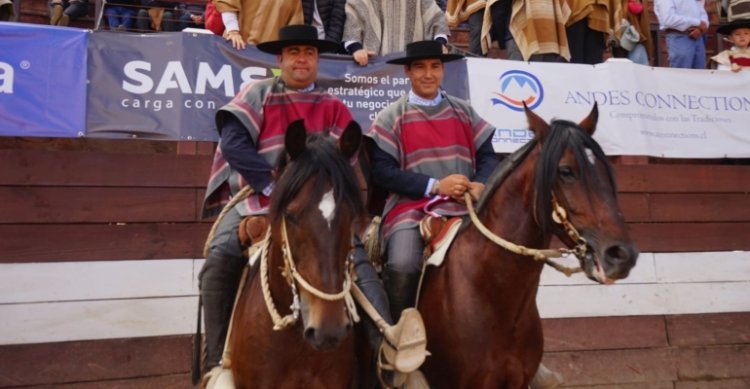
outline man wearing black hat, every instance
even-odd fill
[[[494,128],[482,119],[466,101],[447,95],[441,88],[444,71],[444,63],[462,58],[461,54],[442,54],[442,45],[436,41],[421,41],[408,44],[405,57],[387,61],[392,64],[402,64],[411,84],[411,91],[380,112],[366,135],[375,142],[372,148],[374,184],[390,192],[383,214],[383,237],[386,247],[387,262],[382,273],[391,306],[392,315],[396,320],[402,310],[413,305],[421,272],[421,261],[424,244],[419,231],[419,221],[427,215],[426,208],[438,215],[456,215],[467,214],[462,195],[468,191],[477,199],[484,188],[484,183],[498,163],[491,141]],[[454,151],[450,153],[440,152],[447,149]]]
[[[383,212],[382,231],[387,260],[383,272],[383,279],[390,303],[392,317],[397,320],[402,310],[414,306],[421,273],[424,242],[418,225],[425,216],[444,216],[463,215],[467,213],[463,198],[467,190],[476,200],[480,196],[488,179],[498,162],[491,141],[495,129],[480,117],[466,101],[450,96],[441,89],[446,63],[463,57],[455,54],[443,54],[441,44],[436,41],[420,41],[408,44],[405,57],[391,60],[387,63],[403,65],[405,73],[411,82],[411,91],[381,111],[366,134],[372,140],[371,147],[373,183],[390,192]],[[557,387],[563,379],[541,364],[531,387],[535,389]]]
[[[288,125],[303,117],[308,132],[324,132],[338,138],[352,120],[350,112],[340,100],[316,85],[319,52],[337,51],[338,43],[318,39],[317,28],[307,25],[290,25],[279,29],[279,40],[258,44],[259,50],[276,55],[281,72],[280,76],[256,82],[243,90],[217,112],[216,121],[221,139],[217,148],[204,203],[203,217],[214,215],[245,185],[249,185],[255,192],[233,207],[220,221],[210,241],[206,261],[199,275],[201,298],[204,310],[207,351],[205,370],[211,370],[204,382],[221,372],[220,364],[232,307],[242,270],[247,261],[242,252],[249,242],[240,242],[238,227],[245,218],[251,224],[264,226],[269,196],[273,190],[272,165],[282,151],[278,146],[278,139],[282,139]],[[357,248],[354,261],[357,274],[357,284],[388,324],[392,323],[384,290],[361,244]],[[380,334],[377,330],[377,338],[371,341],[379,346]],[[422,325],[420,317],[417,324]]]

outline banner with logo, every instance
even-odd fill
[[[563,119],[578,122],[590,112],[595,101],[598,105],[599,119],[595,137],[608,155],[644,155],[681,158],[750,158],[750,132],[748,126],[750,115],[750,72],[741,72],[653,68],[634,64],[628,61],[612,60],[595,66],[572,64],[534,63],[480,59],[467,59],[471,104],[481,116],[497,127],[494,143],[497,152],[511,152],[534,136],[527,129],[527,123],[523,110],[523,102],[546,120]]]
[[[214,122],[214,113],[247,84],[279,74],[276,57],[262,52],[252,45],[239,52],[221,38],[213,35],[189,33],[167,33],[140,35],[107,32],[97,32],[91,38],[89,48],[88,136],[192,140],[217,140],[217,134]],[[355,119],[365,129],[369,127],[376,114],[390,103],[408,91],[409,85],[402,66],[385,64],[390,57],[375,58],[366,68],[356,65],[350,56],[324,55],[320,59],[318,84],[340,98],[350,109]],[[465,63],[451,64],[451,71],[455,76],[445,82],[445,88],[452,94],[468,100],[468,88]]]
[[[0,136],[29,136],[72,137],[83,136],[85,132],[87,40],[89,35],[86,30],[27,24],[0,22]]]

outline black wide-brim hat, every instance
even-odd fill
[[[723,26],[718,27],[716,31],[721,34],[726,36],[730,35],[735,29],[742,28],[750,28],[750,19],[737,19],[727,24],[721,25]]]
[[[426,41],[419,41],[408,44],[406,48],[406,55],[407,56],[386,61],[390,64],[401,64],[406,65],[412,63],[413,61],[425,59],[438,59],[444,62],[448,62],[463,58],[463,55],[457,54],[443,54],[443,45],[439,41],[431,40]]]
[[[319,52],[335,52],[340,48],[339,43],[318,39],[318,33],[317,28],[309,25],[288,25],[279,29],[279,39],[275,41],[269,41],[260,43],[256,46],[261,51],[272,54],[281,54],[283,48],[295,45],[304,45],[313,46],[317,48]]]

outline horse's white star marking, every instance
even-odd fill
[[[324,194],[318,206],[318,208],[321,212],[323,216],[326,220],[330,229],[331,225],[334,215],[336,206],[335,199],[333,195],[333,190],[330,190]]]

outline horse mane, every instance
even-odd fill
[[[554,120],[550,125],[548,135],[543,144],[535,166],[534,177],[535,199],[535,220],[544,234],[548,233],[552,227],[551,215],[552,211],[552,193],[557,177],[557,168],[564,151],[569,147],[578,162],[578,175],[582,181],[588,195],[592,192],[593,177],[595,173],[595,165],[590,164],[585,149],[590,149],[596,159],[602,162],[605,167],[607,178],[615,195],[616,189],[612,168],[603,151],[596,141],[576,124],[565,120]],[[504,159],[495,169],[487,181],[484,191],[477,204],[477,212],[481,211],[489,202],[498,188],[505,180],[538,144],[537,140],[533,139]]]
[[[551,232],[552,224],[552,196],[558,173],[558,164],[565,150],[570,149],[576,159],[578,167],[578,175],[591,203],[591,198],[590,194],[595,192],[593,186],[596,169],[596,165],[589,163],[589,157],[586,153],[586,149],[591,150],[595,159],[601,162],[605,168],[607,178],[614,195],[617,193],[612,168],[603,151],[596,141],[585,131],[576,124],[566,120],[554,120],[550,125],[550,130],[542,146],[535,168],[534,178],[535,196],[535,217],[539,226],[543,233]]]
[[[296,197],[303,186],[309,178],[316,177],[316,182],[313,195],[318,196],[322,190],[326,177],[330,182],[338,204],[345,203],[353,210],[355,217],[365,215],[365,208],[354,171],[350,164],[338,150],[331,137],[316,133],[312,133],[307,135],[306,148],[295,160],[290,160],[286,152],[282,152],[276,164],[276,170],[279,174],[279,178],[275,185],[269,208],[269,215],[272,220],[276,220]]]

